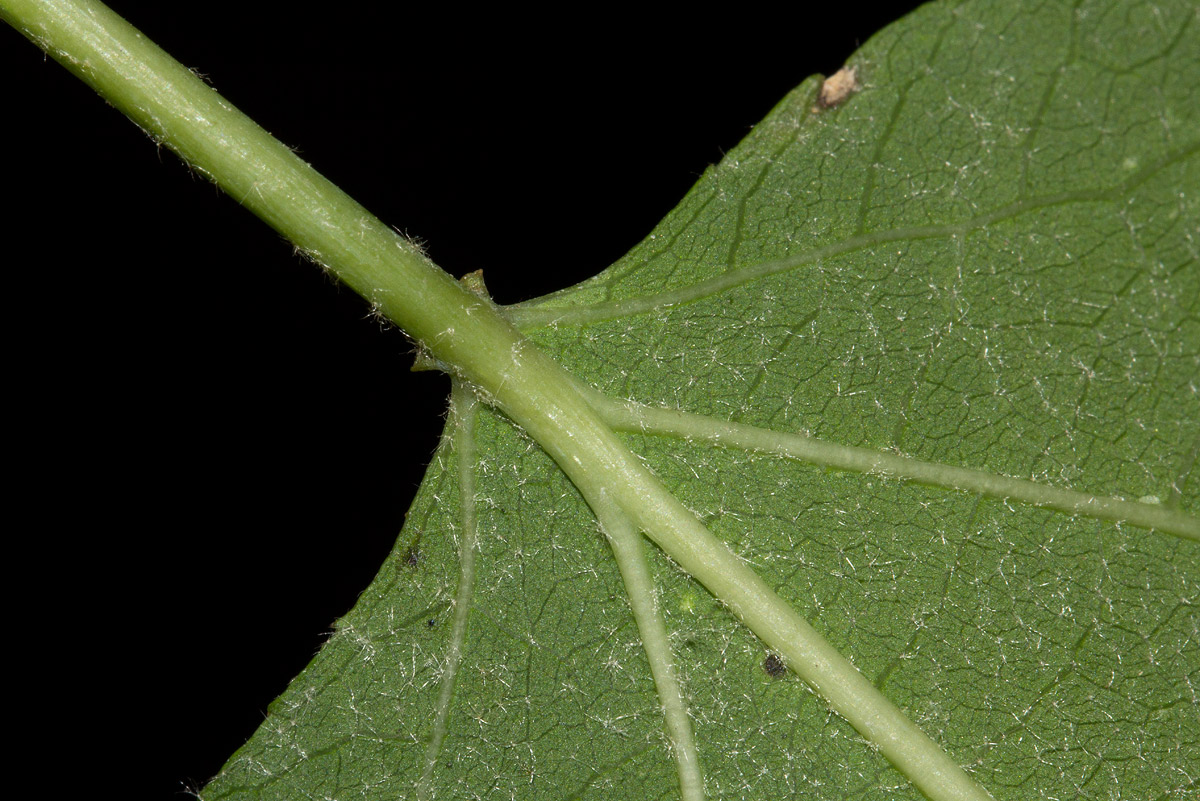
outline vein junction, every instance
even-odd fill
[[[786,433],[675,410],[646,406],[630,401],[617,401],[592,389],[581,387],[588,400],[611,427],[628,432],[663,434],[725,447],[781,456],[822,466],[904,480],[997,498],[1017,500],[1038,507],[1160,531],[1200,542],[1200,518],[1170,507],[1089,494],[971,468],[948,465],[865,448],[840,444],[801,434]]]
[[[618,504],[597,498],[593,508],[613,550],[651,670],[663,712],[665,726],[680,785],[682,801],[705,801],[703,777],[691,721],[676,671],[664,620],[658,607],[640,533]],[[471,389],[456,379],[453,385],[450,420],[460,485],[459,581],[455,598],[452,626],[441,677],[433,728],[426,750],[423,770],[416,787],[418,801],[427,801],[433,797],[433,779],[446,735],[465,643],[476,575],[477,521],[475,499],[475,468],[476,464],[475,427],[479,402]]]

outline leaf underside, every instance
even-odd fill
[[[1191,2],[929,5],[875,37],[851,59],[862,87],[834,109],[817,106],[818,80],[801,84],[629,255],[591,281],[511,311],[528,336],[582,380],[610,396],[782,432],[807,432],[833,443],[882,451],[1198,514],[1200,417],[1200,16]],[[626,437],[667,486],[997,798],[1190,798],[1200,777],[1200,550],[1196,541],[1140,527],[871,474],[842,471],[649,430]],[[501,416],[482,409],[474,426],[473,496],[462,497],[452,429],[435,456],[391,558],[312,663],[272,706],[266,722],[203,792],[203,798],[412,798],[423,774],[435,798],[676,798],[679,791],[660,706],[617,567],[589,509],[551,460]],[[655,551],[650,559],[711,798],[920,799],[920,793],[793,675],[777,675],[762,644],[693,580]],[[465,513],[477,520],[477,549],[467,573],[459,550]],[[465,580],[472,600],[464,633],[453,625],[454,598]],[[439,748],[428,748],[436,720],[445,721]],[[458,631],[461,660],[447,658]]]

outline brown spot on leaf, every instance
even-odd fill
[[[857,67],[844,67],[831,76],[826,78],[818,94],[816,111],[832,108],[842,104],[849,96],[861,88],[856,76]]]
[[[787,673],[787,669],[786,665],[778,655],[772,653],[767,655],[763,664],[763,668],[766,673],[773,678],[777,678],[781,677]]]

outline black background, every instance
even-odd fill
[[[110,761],[105,779],[147,785],[147,797],[168,797],[205,781],[257,727],[268,704],[310,659],[335,618],[345,613],[385,560],[439,433],[449,381],[437,374],[409,372],[412,349],[400,331],[381,329],[357,297],[296,257],[284,241],[141,132],[12,30],[0,25],[0,69],[4,90],[5,289],[9,414],[10,513],[37,591],[28,597],[48,671],[62,672],[57,708],[127,758]],[[303,10],[294,2],[111,2],[111,6],[384,220],[423,240],[431,257],[456,276],[482,267],[492,295],[505,304],[571,285],[601,270],[635,244],[786,92],[812,72],[831,73],[871,34],[910,9],[902,3],[877,11],[863,4],[765,18],[746,6],[687,20],[581,10],[559,13],[395,9],[395,4],[346,2]]]

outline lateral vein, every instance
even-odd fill
[[[617,505],[606,498],[592,498],[593,509],[607,537],[615,556],[649,664],[663,713],[666,730],[680,785],[682,801],[705,801],[702,770],[689,714],[679,682],[664,620],[656,602],[653,585],[646,562],[642,537],[630,519]]]
[[[423,771],[416,785],[418,801],[428,801],[432,796],[432,779],[447,731],[457,676],[466,637],[476,575],[475,558],[477,534],[475,498],[475,464],[476,460],[475,429],[478,402],[473,392],[460,381],[454,380],[452,386],[450,424],[453,428],[453,439],[459,477],[460,496],[459,579],[454,605],[451,631],[442,672],[433,729],[425,754]]]
[[[643,296],[574,306],[541,306],[537,300],[504,308],[505,316],[521,331],[565,325],[575,326],[632,316],[698,301],[751,282],[865,248],[902,241],[965,236],[998,222],[1014,218],[1022,214],[1065,204],[1113,201],[1124,196],[1157,172],[1196,153],[1200,146],[1198,141],[1190,143],[1114,187],[1066,192],[1018,201],[958,223],[906,227],[849,236],[843,240],[788,256],[733,269],[687,286]],[[552,298],[561,299],[565,293],[556,293]]]
[[[582,389],[603,419],[617,430],[668,435],[725,447],[781,456],[821,466],[905,480],[970,493],[1023,502],[1033,506],[1155,530],[1200,542],[1200,518],[1169,506],[1095,495],[977,469],[921,460],[897,454],[831,442],[803,434],[787,433],[670,409],[652,407],[629,401],[615,400],[590,388]]]

